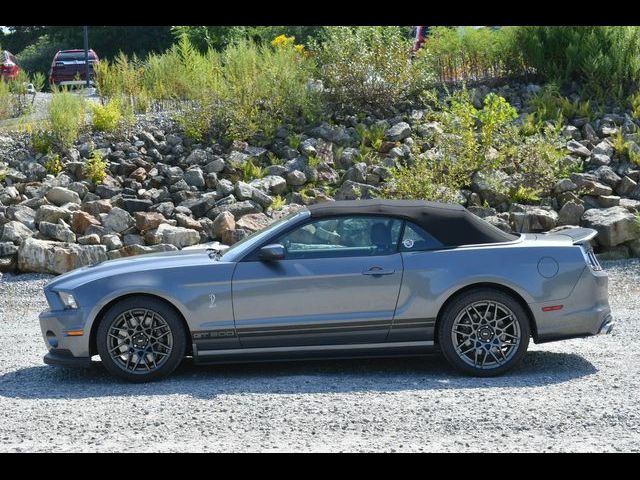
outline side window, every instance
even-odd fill
[[[402,221],[386,217],[346,216],[314,221],[281,236],[277,241],[285,247],[287,259],[304,258],[324,258],[385,255],[396,253],[397,249]]]
[[[405,252],[437,249],[443,247],[443,244],[430,234],[420,227],[412,223],[407,221],[405,227],[400,249]]]

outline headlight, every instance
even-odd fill
[[[74,297],[71,293],[59,291],[58,294],[62,302],[67,309],[76,309],[79,307],[78,306]]]

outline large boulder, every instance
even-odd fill
[[[17,221],[10,221],[1,227],[0,240],[2,242],[11,242],[17,245],[21,244],[25,240],[33,235],[34,232],[27,227],[21,223]]]
[[[405,122],[399,122],[386,131],[385,136],[386,139],[393,142],[403,140],[411,135],[411,128],[409,124]]]
[[[223,211],[213,220],[212,229],[210,236],[215,239],[222,239],[226,232],[235,230],[235,221],[234,216],[231,212],[227,211]]]
[[[249,214],[242,217],[236,222],[236,228],[240,228],[246,230],[250,232],[254,232],[266,228],[272,221],[263,213],[257,213],[255,214]]]
[[[585,207],[581,204],[574,201],[569,201],[564,204],[558,213],[558,225],[579,225],[580,221],[585,210]]]
[[[120,233],[132,227],[135,223],[133,217],[125,210],[114,206],[106,216],[103,223],[104,227],[108,230],[113,232]]]
[[[71,203],[80,204],[81,200],[77,193],[67,188],[61,187],[53,187],[47,192],[45,196],[49,201],[55,205],[59,206],[63,205],[67,203]]]
[[[75,233],[79,235],[83,235],[89,226],[93,225],[95,226],[100,224],[99,220],[92,215],[87,212],[79,210],[72,213],[71,218],[71,228]]]
[[[372,198],[381,192],[378,188],[365,184],[355,182],[350,180],[346,180],[337,192],[335,196],[335,200],[346,200],[365,199]]]
[[[598,231],[597,242],[603,246],[610,247],[634,240],[640,237],[640,228],[635,215],[625,208],[620,206],[603,209],[590,209],[585,212],[582,217],[582,226],[594,229]]]
[[[106,247],[102,245],[80,245],[69,243],[65,243],[29,238],[23,242],[18,251],[18,269],[23,272],[32,272],[61,274],[79,267],[107,260]]]
[[[519,232],[540,232],[549,230],[557,226],[558,218],[558,213],[550,209],[549,210],[538,207],[527,207],[520,211],[514,211],[510,212],[510,222],[514,231]]]
[[[200,243],[200,235],[198,231],[181,227],[169,225],[170,224],[160,224],[157,229],[151,230],[145,235],[145,239],[149,245],[155,245],[163,243],[173,245],[178,248],[182,248],[186,246],[194,245]]]
[[[46,237],[63,242],[68,242],[72,243],[76,241],[76,235],[63,220],[59,220],[59,223],[40,222],[39,227],[39,231]]]
[[[72,213],[69,209],[65,208],[58,207],[53,205],[43,205],[36,211],[35,222],[37,224],[44,221],[46,222],[56,223],[61,219],[68,221]]]
[[[143,232],[157,228],[161,224],[167,221],[165,217],[161,213],[157,212],[136,212],[135,215],[136,226],[139,231]]]

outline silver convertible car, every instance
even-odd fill
[[[224,251],[205,249],[155,254],[102,262],[58,276],[44,288],[50,309],[40,315],[42,335],[50,352],[43,359],[48,365],[85,366],[98,354],[107,370],[130,381],[146,381],[169,375],[187,355],[196,363],[233,362],[364,356],[418,355],[439,351],[462,373],[493,377],[510,369],[524,357],[531,337],[537,343],[611,332],[613,324],[608,301],[608,279],[588,244],[597,231],[581,228],[567,229],[555,234],[507,234],[457,205],[415,201],[366,200],[329,202],[313,205],[283,218]]]

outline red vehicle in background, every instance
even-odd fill
[[[8,81],[16,78],[21,70],[14,55],[8,51],[4,50],[5,51],[0,51],[0,76],[3,80]]]
[[[86,73],[85,52],[82,48],[72,50],[62,50],[57,52],[54,57],[49,74],[49,82],[51,86],[61,86],[84,85],[86,82]],[[92,49],[88,49],[89,73],[89,80],[92,84],[95,77],[95,72],[94,67],[99,61],[98,57]]]

